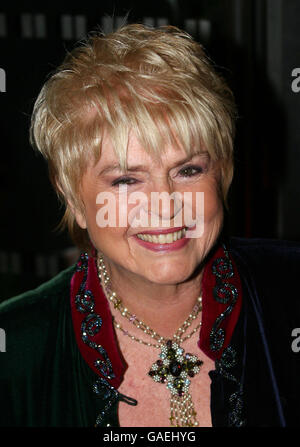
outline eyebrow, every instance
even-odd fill
[[[109,165],[103,168],[99,173],[100,176],[109,172],[118,171],[122,171],[119,163],[114,163],[116,164]],[[203,152],[199,153],[195,153],[188,156],[183,159],[176,162],[172,167],[173,168],[183,164],[192,159],[196,156],[201,155],[205,155],[206,153],[207,152]],[[124,171],[126,172],[130,172],[145,171],[145,165],[143,164],[138,164],[140,165],[135,165],[127,167],[128,168]]]
[[[121,167],[119,163],[118,163],[111,165],[107,166],[100,171],[99,174],[102,175],[112,171],[122,171]],[[141,171],[145,169],[145,165],[135,165],[137,166],[127,167],[128,168],[124,171],[126,172],[130,172]]]

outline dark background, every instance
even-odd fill
[[[30,148],[28,136],[30,116],[34,102],[47,76],[62,60],[66,52],[90,31],[100,26],[105,32],[115,28],[127,18],[128,23],[140,22],[154,25],[171,24],[186,30],[205,46],[209,54],[234,91],[239,111],[236,145],[235,176],[230,195],[229,229],[232,235],[250,237],[276,238],[300,241],[299,183],[300,169],[300,92],[292,91],[293,70],[300,66],[300,0],[176,0],[80,2],[80,7],[74,2],[25,2],[20,6],[12,1],[2,0],[0,8],[0,67],[5,74],[6,84],[0,82],[0,125],[1,139],[0,190],[1,215],[0,226],[0,278],[1,282],[0,301],[45,281],[73,261],[76,255],[67,234],[59,234],[54,230],[63,214],[49,182],[46,163]]]

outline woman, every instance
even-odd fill
[[[231,92],[205,56],[202,48],[185,33],[173,27],[152,29],[139,25],[130,25],[106,36],[95,34],[69,54],[64,62],[45,84],[35,104],[31,130],[32,142],[48,161],[53,186],[67,206],[64,220],[82,252],[78,263],[39,288],[7,301],[1,305],[1,326],[7,333],[7,352],[1,356],[1,425],[34,426],[202,426],[287,425],[296,422],[299,366],[291,345],[291,330],[296,327],[299,304],[293,301],[297,278],[296,267],[299,250],[290,244],[225,238],[222,231],[227,192],[232,179],[235,108]]]

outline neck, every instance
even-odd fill
[[[107,270],[110,277],[110,288],[122,302],[129,311],[162,336],[172,338],[174,334],[191,312],[201,292],[202,269],[200,270],[187,280],[178,284],[158,284],[130,274],[126,273],[111,264]],[[116,309],[111,305],[112,312],[118,322],[120,319],[120,315]]]

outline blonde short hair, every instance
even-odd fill
[[[122,169],[126,169],[126,154],[129,132],[134,131],[147,152],[158,158],[164,149],[165,143],[180,144],[188,154],[199,151],[205,147],[212,159],[220,161],[221,173],[220,189],[225,203],[233,172],[233,142],[235,123],[235,106],[232,93],[224,81],[216,72],[200,44],[196,42],[186,33],[173,26],[166,26],[155,29],[136,24],[125,26],[107,35],[97,32],[91,33],[88,38],[67,55],[63,63],[45,83],[34,105],[30,134],[32,143],[48,160],[50,177],[57,192],[67,207],[62,223],[68,227],[73,239],[82,248],[87,248],[88,238],[86,230],[81,230],[75,220],[68,202],[81,209],[83,205],[80,196],[80,181],[92,156],[95,162],[99,160],[104,130],[110,136]]]

